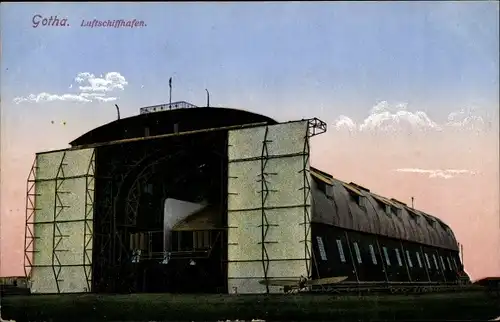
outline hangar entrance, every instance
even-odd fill
[[[94,223],[93,274],[93,291],[121,293],[138,292],[219,292],[226,290],[225,247],[227,239],[223,223],[226,222],[227,184],[227,134],[223,131],[201,131],[195,134],[184,134],[161,138],[126,142],[96,148],[96,185],[95,192],[96,214]]]

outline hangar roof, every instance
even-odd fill
[[[423,212],[412,208],[401,202],[394,199],[390,199],[374,194],[367,189],[353,183],[347,183],[334,178],[330,175],[311,167],[311,174],[315,180],[312,185],[313,207],[313,222],[323,223],[345,228],[419,243],[442,248],[458,250],[457,241],[451,229],[439,219]]]
[[[127,118],[119,119],[96,128],[82,135],[71,142],[70,146],[78,146],[148,136],[154,136],[178,132],[183,132],[214,128],[263,122],[270,124],[277,124],[278,122],[266,116],[242,110],[237,109],[213,107],[201,107],[197,108],[180,108],[150,113],[141,114]]]

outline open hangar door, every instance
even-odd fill
[[[65,150],[42,153],[37,154],[28,179],[27,205],[25,243],[25,270],[30,282],[31,293],[78,293],[91,291],[92,239],[94,204],[94,177],[95,161],[93,149],[80,149],[78,150]]]
[[[207,253],[206,247],[197,245],[197,230],[205,230],[202,226],[189,230],[186,226],[179,232],[177,222],[206,209],[190,209],[185,213],[178,204],[205,205],[211,216],[217,216],[225,223],[226,182],[227,154],[227,132],[219,129],[209,129],[192,133],[181,133],[158,138],[153,137],[137,141],[133,140],[97,147],[96,212],[94,227],[95,236],[93,258],[93,291],[99,293],[174,292],[215,292],[217,288],[223,288],[226,282],[221,251]],[[203,270],[202,262],[211,267],[218,266],[217,276]],[[206,290],[204,282],[215,279],[218,285]],[[220,247],[220,243],[210,243],[209,251]],[[192,259],[197,263],[193,268],[189,263]],[[177,283],[183,278],[190,283]],[[165,237],[171,241],[166,245]],[[194,270],[198,276],[191,275]]]
[[[281,287],[271,286],[260,281],[281,278],[298,280],[302,277],[310,277],[312,260],[311,248],[310,217],[311,199],[309,165],[309,137],[326,132],[326,124],[318,119],[313,119],[231,131],[228,136],[228,293],[275,293],[282,292]]]

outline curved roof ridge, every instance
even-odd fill
[[[399,208],[404,208],[407,210],[412,211],[420,215],[430,217],[447,226],[441,219],[433,215],[431,215],[423,211],[409,206],[405,203],[398,200],[394,198],[389,198],[375,193],[368,189],[356,184],[357,183],[351,182],[347,183],[347,182],[339,179],[325,172],[313,167],[310,167],[312,171],[319,171],[319,173],[325,177],[325,174],[330,176],[332,181],[336,181],[345,186],[346,185],[363,195],[370,195],[376,199],[380,199],[395,206]],[[363,188],[365,189],[359,189],[359,187]]]
[[[314,180],[313,199],[316,208],[313,212],[313,221],[339,226],[344,228],[357,230],[420,243],[433,246],[457,250],[457,243],[452,230],[441,219],[413,208],[393,198],[391,199],[374,193],[358,185],[340,180],[326,173],[311,167],[311,173],[316,180]],[[318,180],[332,187],[332,191],[323,190],[317,186]],[[365,197],[364,201],[358,197]],[[338,207],[333,207],[334,203]]]
[[[81,135],[70,143],[71,146],[76,146],[107,142],[142,137],[151,137],[170,133],[196,131],[198,130],[222,128],[232,126],[251,124],[256,123],[277,124],[277,121],[267,116],[245,110],[222,107],[198,107],[196,108],[180,108],[165,110],[154,111],[150,113],[145,113],[118,119],[99,126]]]

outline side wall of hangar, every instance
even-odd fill
[[[455,237],[451,229],[439,219],[409,207],[405,204],[394,199],[388,199],[374,194],[362,187],[335,179],[329,175],[314,168],[310,168],[313,179],[312,189],[313,203],[312,227],[315,265],[313,271],[314,279],[332,276],[348,276],[348,281],[359,282],[452,282],[458,280],[457,273],[463,270]]]
[[[319,129],[325,131],[319,120],[307,120],[228,131],[228,277],[228,292],[249,293],[280,292],[280,289],[258,283],[263,279],[298,279],[302,276],[321,277],[348,275],[357,280],[374,280],[375,276],[363,265],[373,256],[380,265],[384,254],[386,264],[378,279],[388,280],[389,263],[400,263],[408,272],[409,260],[429,265],[433,262],[442,275],[445,264],[459,261],[456,242],[450,229],[437,219],[407,207],[401,203],[377,196],[351,184],[345,184],[309,166],[309,139]],[[29,180],[26,233],[25,264],[33,293],[61,293],[90,292],[92,283],[92,225],[94,213],[93,197],[95,160],[94,155],[96,148],[72,149],[38,154]],[[433,275],[429,266],[422,280],[444,280],[438,272]],[[378,252],[373,255],[374,243],[361,243],[362,237],[367,234],[376,239]],[[384,246],[402,250],[399,255],[385,255]],[[353,243],[356,233],[360,235],[358,246]],[[401,270],[395,270],[394,276],[401,276]],[[405,257],[406,250],[414,252]],[[339,258],[333,262],[327,258]],[[408,281],[404,276],[397,279]],[[421,256],[415,255],[418,248]]]

